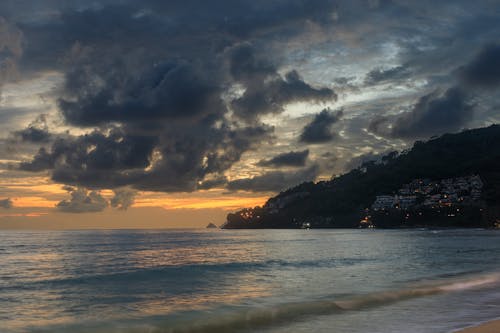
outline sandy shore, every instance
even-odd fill
[[[500,320],[496,320],[494,321],[488,322],[477,326],[458,331],[455,333],[500,333]]]

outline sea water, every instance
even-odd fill
[[[83,231],[2,231],[0,238],[0,332],[103,332],[150,333],[173,332],[365,332],[444,333],[500,316],[500,232],[491,230],[208,230],[115,230]]]

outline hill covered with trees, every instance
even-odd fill
[[[493,227],[500,221],[500,125],[493,125],[486,128],[468,130],[455,134],[448,134],[425,141],[416,141],[412,148],[402,153],[392,152],[384,156],[378,161],[367,162],[345,174],[328,181],[302,183],[269,199],[263,207],[248,208],[228,215],[223,228],[299,228],[305,224],[309,224],[313,227],[346,228],[360,228],[360,222],[370,214],[370,208],[378,195],[395,193],[405,184],[410,183],[416,179],[427,179],[436,180],[474,175],[478,175],[484,184],[477,210],[478,214],[471,214],[462,218],[449,219],[444,222],[436,218],[407,223],[407,227],[420,226]],[[384,220],[374,227],[401,227],[400,222],[388,223]]]

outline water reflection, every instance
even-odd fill
[[[61,325],[84,320],[96,320],[126,317],[131,318],[147,315],[165,315],[173,311],[203,309],[214,304],[239,304],[242,300],[269,296],[271,288],[260,280],[251,267],[242,270],[244,264],[261,261],[264,255],[262,243],[255,243],[222,234],[173,232],[131,231],[67,232],[44,232],[10,233],[10,238],[0,236],[4,240],[0,260],[0,302],[0,328],[23,332],[23,328],[57,324]]]
[[[162,317],[167,321],[183,312],[201,311],[206,314],[216,313],[220,308],[235,307],[272,308],[281,304],[320,304],[324,301],[388,290],[399,289],[416,281],[438,279],[452,275],[496,269],[500,263],[500,233],[477,231],[446,231],[445,236],[426,231],[299,230],[204,231],[127,231],[8,232],[0,235],[0,332],[30,332],[46,326],[45,332],[52,332],[51,325],[78,325],[74,323],[98,323],[128,319],[147,320],[151,317]]]

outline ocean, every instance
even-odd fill
[[[293,332],[446,333],[500,316],[500,230],[270,230],[102,230],[80,231],[3,231],[0,235],[0,333],[35,332],[124,332],[128,333],[197,332]]]

